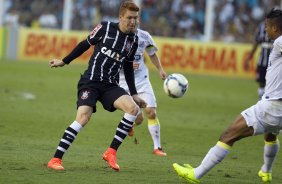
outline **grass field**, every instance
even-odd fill
[[[139,144],[134,144],[134,138],[127,138],[119,150],[117,156],[121,171],[115,172],[107,168],[106,163],[101,160],[101,156],[112,140],[116,127],[122,116],[122,112],[108,113],[99,104],[97,113],[93,115],[88,125],[82,130],[64,158],[65,171],[59,172],[48,170],[45,165],[53,155],[64,130],[74,120],[76,111],[76,87],[79,76],[87,66],[74,64],[58,69],[50,69],[47,63],[39,63],[0,61],[0,183],[19,184],[44,184],[51,183],[86,184],[90,183],[105,184],[157,184],[186,183],[177,177],[172,168],[172,163],[190,163],[194,166],[198,165],[206,153],[217,141],[220,134],[242,110],[256,103],[257,97],[257,84],[252,80],[211,77],[185,74],[189,80],[190,88],[187,94],[182,99],[173,99],[166,96],[162,89],[162,82],[155,71],[151,73],[151,80],[155,89],[158,102],[158,114],[162,128],[162,144],[169,156],[163,158],[157,157],[152,154],[152,142],[148,132],[146,122],[135,130]],[[262,136],[247,138],[237,143],[223,162],[218,165],[202,179],[202,183],[213,184],[252,184],[261,183],[256,174],[262,163],[264,142]],[[273,184],[282,183],[282,163],[281,156],[279,156],[273,170]]]

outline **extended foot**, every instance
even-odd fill
[[[270,172],[262,172],[261,169],[258,173],[258,175],[261,179],[263,183],[270,183],[272,180],[272,173]]]
[[[112,149],[113,148],[108,148],[106,152],[103,155],[103,160],[105,160],[111,168],[117,171],[121,170],[120,169],[119,165],[116,162],[116,150]]]
[[[64,167],[62,165],[62,160],[58,158],[52,158],[48,163],[47,167],[52,169],[55,170],[64,170]]]
[[[183,167],[176,163],[174,163],[173,166],[174,169],[178,175],[179,176],[186,180],[187,182],[192,183],[200,183],[200,180],[196,179],[194,173],[194,168],[188,164],[185,164],[185,167]]]

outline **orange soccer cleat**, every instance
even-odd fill
[[[154,149],[154,152],[153,153],[158,156],[167,156],[167,153],[162,150],[162,148],[157,148],[159,149]]]
[[[111,168],[117,171],[121,170],[120,169],[119,165],[116,162],[116,150],[115,150],[112,148],[108,148],[106,152],[103,155],[103,160],[105,160]]]
[[[47,167],[52,169],[55,170],[64,170],[64,167],[62,165],[62,160],[58,158],[52,158],[48,163]]]

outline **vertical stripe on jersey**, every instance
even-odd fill
[[[117,29],[117,32],[114,43],[113,42],[112,48],[114,48],[118,39],[119,35],[119,31]]]
[[[105,43],[106,39],[108,36],[109,28],[110,24],[109,20],[108,22],[106,32],[104,39],[103,38],[103,43]]]
[[[115,63],[114,63],[109,70],[108,75],[109,73],[109,82],[112,83],[110,73],[112,73],[112,71],[113,67],[117,64]]]
[[[100,81],[103,81],[103,68],[105,64],[108,59],[106,56],[101,66],[101,70],[100,73],[101,71]]]
[[[128,35],[127,35],[125,40],[124,43],[123,47],[121,51],[121,54],[123,52],[126,44],[127,43]]]
[[[93,64],[93,66],[92,67],[90,80],[92,80],[94,75],[94,71],[96,63],[96,61],[98,57],[100,54],[100,53],[99,51],[94,59]]]

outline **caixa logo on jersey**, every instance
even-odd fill
[[[122,58],[120,54],[115,52],[110,49],[107,49],[107,47],[102,47],[101,52],[109,57],[110,57],[118,61],[120,61]]]

